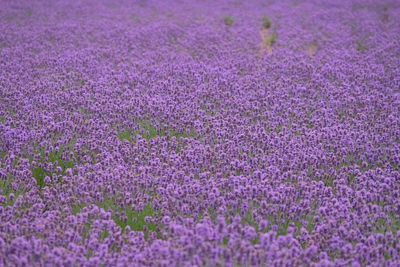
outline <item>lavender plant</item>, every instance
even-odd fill
[[[400,266],[400,95],[399,91],[400,7],[394,0],[317,1],[219,1],[215,2],[185,1],[11,1],[0,0],[0,266]]]

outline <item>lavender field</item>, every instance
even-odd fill
[[[346,0],[230,1],[144,0],[88,1],[0,0],[0,266],[292,266],[400,266],[400,2],[396,0]]]

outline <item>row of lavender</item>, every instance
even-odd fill
[[[0,266],[341,266],[400,266],[400,20],[400,4],[396,1],[214,1],[2,1],[0,11]]]

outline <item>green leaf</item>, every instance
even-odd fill
[[[41,168],[39,167],[32,169],[32,176],[36,179],[37,185],[41,190],[44,187],[45,183],[44,184],[44,179],[46,175],[45,171]]]

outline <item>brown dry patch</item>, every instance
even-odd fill
[[[261,29],[259,33],[260,33],[261,42],[260,43],[260,54],[261,56],[265,54],[265,53],[272,54],[272,47],[276,40],[276,37],[275,33],[270,33],[272,32],[268,29],[262,28],[264,29]]]
[[[317,47],[316,43],[312,43],[308,45],[307,48],[307,54],[309,57],[313,57],[316,53],[317,51]]]

